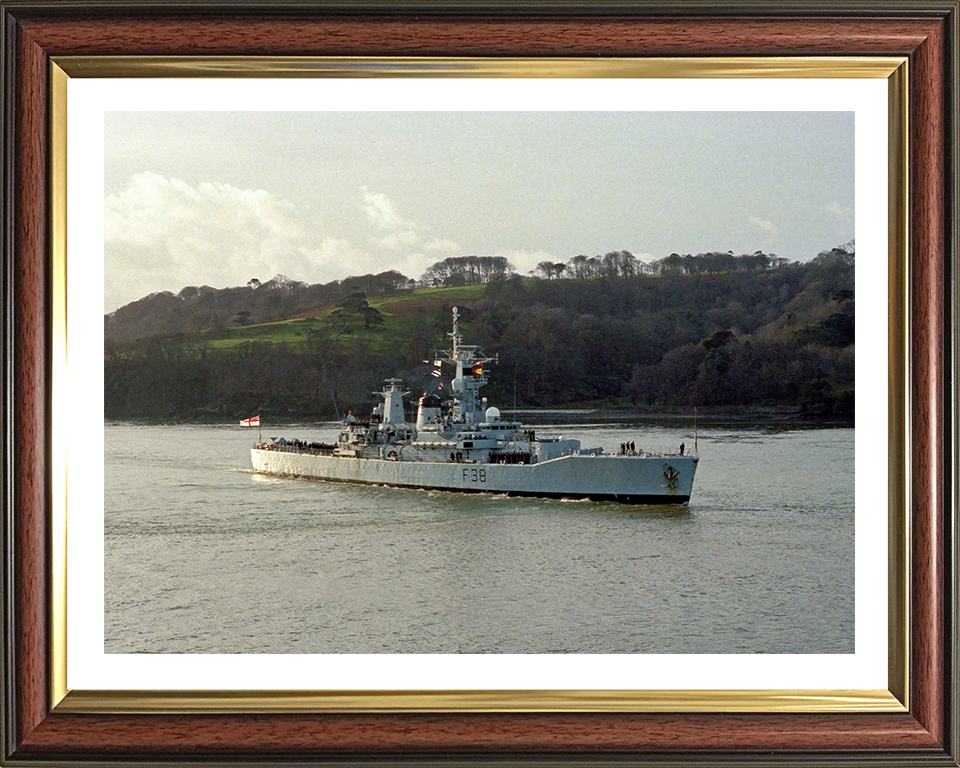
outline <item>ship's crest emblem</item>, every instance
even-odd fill
[[[668,489],[672,491],[677,491],[680,476],[679,472],[669,465],[664,463],[664,469],[663,476],[666,482]]]

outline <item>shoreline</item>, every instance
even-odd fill
[[[802,414],[798,406],[714,406],[694,408],[690,406],[622,406],[579,404],[565,407],[501,409],[505,419],[513,419],[512,414],[517,414],[517,420],[533,422],[539,417],[563,417],[574,421],[589,420],[615,421],[619,420],[634,421],[682,420],[706,424],[725,423],[801,424],[828,427],[855,427],[854,419],[820,418]],[[105,424],[190,425],[239,426],[240,417],[206,413],[162,418],[158,417],[104,418]],[[273,415],[263,413],[264,420],[277,425],[291,423],[334,423],[335,419],[315,414],[284,413]]]

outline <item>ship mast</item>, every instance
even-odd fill
[[[456,375],[452,382],[452,396],[454,400],[452,419],[453,423],[470,424],[480,423],[484,418],[482,403],[477,396],[480,388],[488,382],[482,367],[484,363],[497,362],[498,356],[488,356],[481,347],[462,344],[459,323],[459,309],[454,306],[452,331],[448,335],[451,339],[451,349],[438,352],[437,359],[453,363],[456,368]]]
[[[452,324],[452,332],[448,334],[452,340],[452,359],[456,361],[458,349],[461,339],[459,331],[459,309],[455,306],[452,310],[453,319]]]

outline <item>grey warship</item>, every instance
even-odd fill
[[[521,422],[508,420],[478,392],[489,380],[483,366],[496,363],[498,357],[486,355],[482,347],[462,344],[458,311],[454,308],[450,348],[436,353],[436,364],[453,366],[455,373],[447,401],[432,392],[419,398],[414,422],[406,419],[404,400],[409,394],[400,378],[387,379],[378,395],[383,399],[365,421],[348,414],[335,444],[279,439],[256,443],[251,450],[252,466],[257,472],[334,481],[422,489],[564,499],[583,499],[641,505],[686,504],[690,498],[699,456],[693,455],[638,452],[605,453],[602,447],[584,448],[577,439],[543,436]]]

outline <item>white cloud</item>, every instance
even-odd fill
[[[218,288],[242,285],[253,277],[265,281],[280,273],[304,282],[325,282],[356,275],[394,269],[416,279],[436,260],[460,249],[454,240],[438,237],[426,239],[427,227],[400,214],[392,201],[384,193],[364,191],[358,210],[366,213],[366,224],[345,233],[328,231],[296,206],[265,190],[241,189],[222,182],[192,183],[154,173],[141,173],[131,177],[125,189],[105,198],[105,312],[154,292],[165,290],[176,293],[188,285],[210,285]]]
[[[339,263],[355,251],[346,240],[315,237],[294,206],[262,190],[240,189],[224,183],[201,183],[196,185],[150,172],[134,175],[123,192],[105,197],[106,306],[111,308],[157,290],[179,291],[183,286],[207,284],[219,287],[241,284],[254,276],[264,281],[281,272],[299,279],[316,279],[330,265]]]
[[[761,219],[757,217],[749,217],[748,221],[753,226],[771,236],[771,238],[776,239],[779,235],[778,227],[772,221]]]
[[[372,223],[382,229],[394,231],[399,230],[410,230],[418,228],[418,224],[412,220],[407,220],[400,216],[394,203],[383,193],[365,190],[363,196],[365,210]]]
[[[370,238],[370,242],[379,248],[396,251],[416,247],[422,242],[419,231],[423,229],[422,225],[413,220],[402,217],[397,210],[395,205],[384,193],[365,190],[363,194],[364,209],[371,224],[381,233]]]
[[[403,254],[406,259],[408,254],[415,258],[423,256],[422,250],[438,252],[453,253],[461,249],[459,244],[452,239],[441,237],[429,237],[431,228],[416,220],[402,215],[395,204],[385,193],[363,190],[363,207],[369,222],[376,232],[368,239],[370,243],[380,250],[394,251],[398,255]]]

